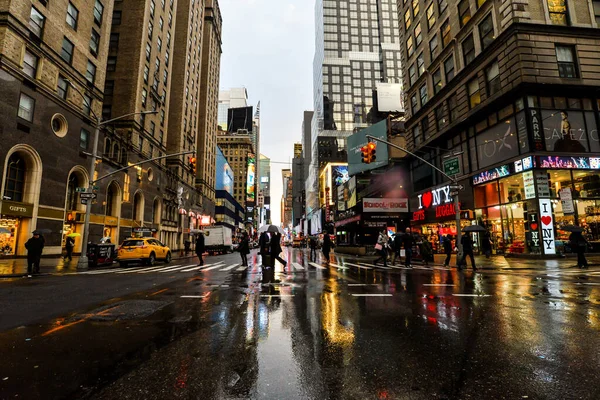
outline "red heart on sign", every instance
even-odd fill
[[[549,225],[552,221],[552,217],[550,216],[545,216],[541,217],[541,220],[544,225]]]
[[[530,224],[531,231],[532,230],[537,230],[538,226],[537,223],[534,223]]]
[[[425,208],[429,208],[431,206],[433,198],[433,196],[431,192],[425,193],[422,197],[423,204]]]

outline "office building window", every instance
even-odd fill
[[[146,61],[150,61],[151,55],[151,47],[150,43],[147,43],[146,46]]]
[[[406,43],[407,49],[407,56],[410,57],[412,56],[414,52],[414,48],[413,37],[411,36],[409,36]]]
[[[159,53],[161,52],[162,48],[162,40],[159,36],[157,39],[157,49]]]
[[[57,85],[57,92],[59,96],[63,99],[67,99],[68,87],[68,83],[63,75],[59,75]]]
[[[107,71],[111,72],[116,70],[117,58],[118,57],[113,56],[109,56],[107,59]]]
[[[43,30],[45,22],[45,17],[34,7],[31,8],[29,23],[29,26],[31,30],[37,37],[42,38]]]
[[[469,34],[468,38],[464,41],[462,43],[464,62],[465,67],[471,63],[474,60],[475,56],[475,52],[473,36],[472,34]]]
[[[413,129],[413,136],[415,145],[421,144],[423,140],[419,124],[417,124]]]
[[[80,134],[80,148],[86,150],[88,149],[89,140],[90,136],[90,132],[84,129],[81,129]]]
[[[569,21],[568,8],[567,0],[547,0],[548,7],[549,11],[550,21],[551,19],[552,24],[559,25],[569,25]]]
[[[438,5],[440,14],[444,12],[447,8],[448,4],[447,0],[438,0]]]
[[[419,13],[420,9],[419,0],[412,0],[413,17],[415,17],[416,18]]]
[[[559,73],[560,77],[565,78],[577,78],[578,75],[575,52],[575,47],[566,45],[560,45],[556,44],[556,53],[558,65]]]
[[[78,15],[78,11],[76,7],[70,2],[68,4],[67,10],[66,21],[69,26],[75,30],[77,30]]]
[[[112,96],[114,92],[114,81],[112,80],[106,80],[105,83],[104,91],[104,95],[108,96]]]
[[[444,114],[443,106],[439,105],[435,110],[435,116],[437,128],[438,131],[440,131],[446,127],[448,122]]]
[[[150,123],[150,127],[149,131],[152,136],[154,137],[155,131],[155,124],[152,120]]]
[[[469,81],[467,85],[467,89],[469,100],[469,106],[471,109],[475,107],[481,103],[481,99],[479,87],[478,78],[476,77]]]
[[[593,0],[593,7],[595,20],[598,27],[600,27],[600,0]]]
[[[30,77],[34,79],[36,78],[36,76],[38,65],[39,58],[28,50],[26,50],[24,55],[23,66],[23,72]]]
[[[149,75],[149,68],[146,64],[144,67],[143,77],[145,85],[146,84],[148,83]]]
[[[431,39],[429,43],[430,53],[431,59],[432,61],[438,56],[439,52],[438,38],[435,34],[432,39]]]
[[[145,107],[147,102],[147,91],[144,87],[142,90],[142,106]]]
[[[21,93],[19,101],[18,117],[30,122],[32,122],[33,118],[35,103],[34,99],[27,95]]]
[[[84,112],[88,115],[90,115],[91,111],[92,103],[92,99],[90,95],[86,93],[85,92],[83,96],[82,107]]]
[[[422,32],[421,25],[419,22],[415,27],[414,33],[415,35],[415,40],[416,46],[419,46],[421,44],[422,40]]]
[[[431,135],[430,134],[430,129],[429,120],[428,116],[424,116],[426,117],[421,121],[422,127],[422,134],[424,138],[424,139],[428,139]]]
[[[425,71],[425,65],[423,52],[422,54],[421,52],[417,58],[417,64],[418,76],[421,76]]]
[[[423,106],[427,103],[428,99],[427,85],[425,84],[423,84],[420,88],[419,90],[420,94],[421,106]]]
[[[109,51],[113,52],[114,51],[118,50],[119,40],[119,33],[111,33],[110,36],[109,47]]]
[[[419,108],[416,94],[413,94],[411,97],[411,108],[413,115],[417,112]]]
[[[96,70],[96,66],[90,61],[88,60],[86,72],[86,78],[89,82],[93,84],[95,81]]]
[[[437,70],[433,72],[432,77],[433,84],[434,94],[436,94],[440,91],[443,86],[442,82],[442,78],[441,69],[438,68]]]
[[[72,63],[72,62],[74,47],[73,43],[69,41],[65,36],[63,39],[63,41],[61,53],[61,58],[66,62],[70,64]]]
[[[404,19],[406,31],[410,28],[411,24],[410,11],[410,9],[405,10]]]
[[[476,0],[477,7],[478,9],[488,0]]]
[[[413,64],[409,67],[409,83],[411,87],[415,82],[417,78],[417,71],[416,66],[417,65]]]
[[[460,0],[459,5],[458,3],[459,20],[461,29],[471,18],[470,7],[469,0]]]
[[[426,14],[427,18],[428,30],[430,30],[434,25],[436,21],[434,3],[431,3],[427,9]]]
[[[449,20],[446,20],[442,25],[440,31],[441,31],[442,41],[442,47],[445,48],[450,42],[452,38],[451,35],[451,28],[449,22]]]
[[[482,50],[488,47],[495,39],[493,21],[491,12],[479,25],[479,30],[481,42],[481,46]]]
[[[455,71],[453,55],[452,55],[444,61],[444,68],[446,83],[450,82],[454,77],[455,75]]]
[[[486,79],[487,86],[488,96],[489,97],[496,93],[500,91],[501,87],[500,83],[499,66],[497,61],[494,61],[491,65],[487,67],[485,71]]]
[[[94,11],[94,22],[99,25],[103,24],[102,23],[104,6],[100,1],[101,0],[96,0],[95,2]]]
[[[122,17],[122,11],[120,10],[115,10],[113,11],[112,24],[113,26],[117,25],[121,25]]]
[[[450,122],[454,122],[457,120],[458,116],[458,109],[457,96],[455,92],[454,94],[449,97],[447,101],[447,107],[448,111],[449,119]]]
[[[97,56],[99,50],[100,36],[93,28],[91,32],[90,45],[90,52],[95,56]]]

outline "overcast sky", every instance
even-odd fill
[[[280,208],[282,192],[281,170],[292,166],[275,162],[290,162],[293,155],[293,144],[301,141],[301,129],[304,110],[312,110],[312,64],[314,52],[314,0],[219,0],[223,21],[223,48],[220,83],[221,89],[246,86],[251,106],[261,102],[261,153],[271,158],[271,196],[272,218],[274,224],[280,224]]]

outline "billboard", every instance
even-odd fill
[[[388,165],[388,150],[387,145],[381,143],[377,143],[376,154],[376,161],[369,164],[362,163],[362,157],[361,148],[368,143],[366,136],[368,135],[385,140],[387,140],[387,121],[384,120],[358,132],[348,137],[347,142],[348,163],[349,177],[359,173],[382,167]]]
[[[331,177],[332,181],[331,183],[331,187],[334,188],[343,184],[349,180],[348,165],[332,165],[332,173]]]
[[[233,196],[234,177],[232,169],[227,161],[220,148],[217,146],[216,167],[216,190],[222,190],[226,191]]]
[[[356,184],[356,177],[352,177],[342,185],[337,187],[337,209],[339,212],[344,211],[353,207],[356,206],[357,201]]]
[[[367,213],[370,212],[381,212],[385,213],[394,212],[408,212],[408,198],[363,198],[363,212]]]
[[[248,166],[247,179],[246,187],[247,193],[247,202],[255,202],[255,186],[256,164],[256,159],[254,154],[248,152],[248,159],[247,168]]]
[[[377,98],[377,107],[379,112],[404,112],[404,108],[402,98],[402,91],[401,84],[395,83],[376,82]]]

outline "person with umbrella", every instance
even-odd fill
[[[31,278],[33,274],[39,274],[40,270],[40,263],[41,257],[45,243],[41,236],[39,231],[33,231],[33,236],[25,243],[25,247],[27,250],[27,273],[29,278]]]
[[[269,239],[269,234],[265,231],[264,231],[260,234],[259,241],[259,254],[261,255],[262,263],[263,265],[267,266],[269,266],[264,264],[270,264],[267,262],[265,262],[265,257],[269,255],[270,254]]]
[[[466,259],[468,255],[471,261],[473,270],[477,270],[474,255],[474,245],[473,241],[469,232],[465,230],[465,234],[462,237],[461,242],[463,249],[463,256],[457,268],[462,269],[463,264],[466,267],[467,264]]]
[[[205,250],[205,240],[204,235],[202,232],[198,232],[196,237],[195,248],[196,253],[199,259],[199,263],[198,266],[203,266],[204,264],[203,258],[203,254]]]

